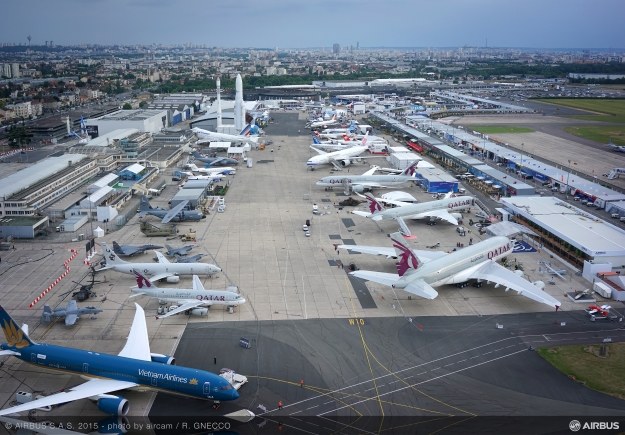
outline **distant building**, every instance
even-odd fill
[[[340,52],[340,44],[336,43],[334,43],[333,46],[333,53],[335,54],[339,54]]]

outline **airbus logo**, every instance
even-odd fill
[[[569,424],[569,429],[573,432],[577,432],[581,430],[619,430],[620,426],[620,422],[599,422],[595,421],[591,422],[584,422],[583,424],[577,420],[572,420]]]

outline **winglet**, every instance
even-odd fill
[[[403,276],[410,270],[415,270],[419,268],[420,262],[413,252],[411,248],[406,245],[400,232],[397,232],[390,235],[399,261],[397,264],[397,269],[399,276]]]

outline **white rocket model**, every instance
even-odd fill
[[[234,115],[234,126],[237,131],[242,131],[245,121],[244,117],[243,98],[242,78],[241,78],[240,74],[237,74],[235,84],[235,88],[236,92],[235,96]]]
[[[220,131],[222,124],[222,113],[220,95],[220,78],[218,75],[216,82],[216,89],[217,111],[217,131]]]

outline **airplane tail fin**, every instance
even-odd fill
[[[5,310],[1,305],[0,308],[0,325],[3,331],[6,341],[7,346],[10,347],[19,349],[27,347],[35,343],[29,338],[29,337],[27,332],[18,326],[17,324]]]
[[[104,242],[103,241],[102,245],[104,249],[104,257],[106,260],[107,265],[123,264],[127,262],[119,258],[117,254]]]
[[[138,288],[150,288],[153,286],[150,280],[140,273],[136,271],[134,271]]]
[[[249,136],[251,133],[251,124],[247,124],[241,131],[239,134],[239,135],[244,136]]]
[[[113,251],[118,255],[123,255],[123,252],[121,248],[117,242],[115,241],[113,241]]]
[[[404,170],[401,174],[401,175],[414,176],[419,162],[417,159],[416,161],[415,161],[407,167]]]
[[[148,211],[152,209],[152,207],[148,198],[144,195],[142,195],[140,201],[140,205],[139,210],[142,212]]]
[[[404,276],[409,271],[418,269],[420,265],[420,262],[413,252],[411,248],[406,245],[404,241],[401,233],[397,232],[390,235],[393,242],[393,246],[399,260],[397,264],[397,269],[399,276]]]
[[[372,194],[368,192],[364,194],[368,202],[368,206],[372,217],[378,214],[384,210],[384,207],[377,200]]]

